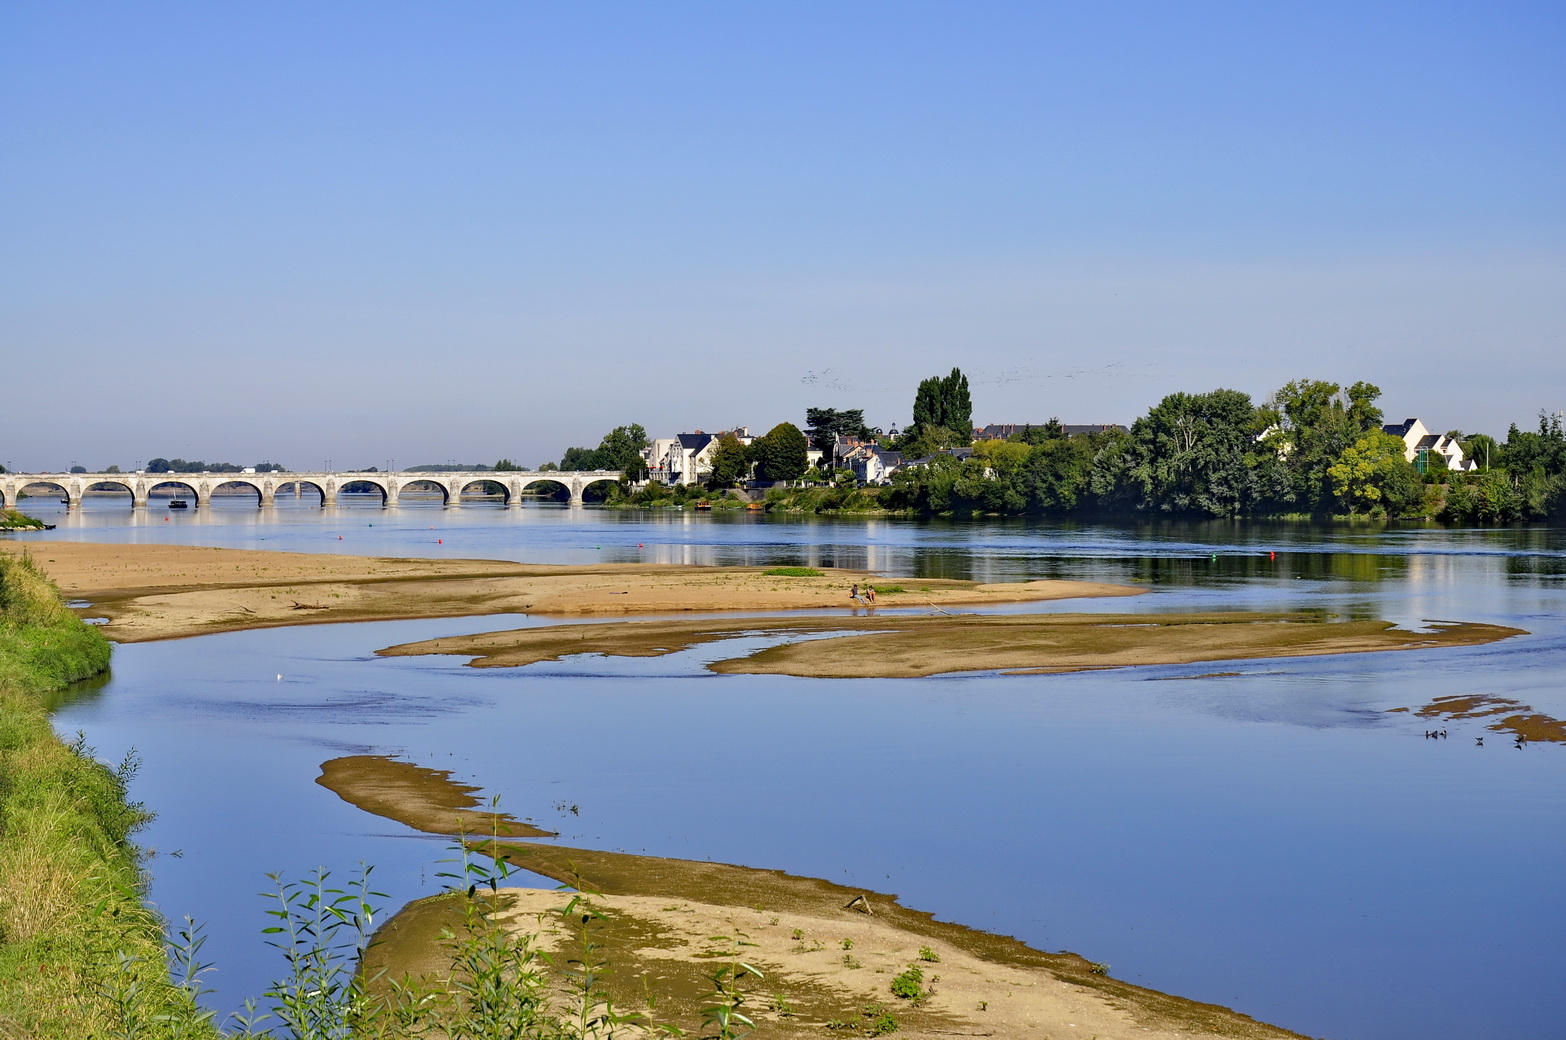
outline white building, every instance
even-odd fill
[[[1410,418],[1399,424],[1387,424],[1382,427],[1384,432],[1402,439],[1405,445],[1405,458],[1424,472],[1429,464],[1430,456],[1438,456],[1445,460],[1446,468],[1455,471],[1468,471],[1474,468],[1474,461],[1466,459],[1461,445],[1453,438],[1432,432],[1417,418]]]
[[[648,465],[650,480],[666,484],[695,484],[703,482],[711,474],[711,460],[720,439],[726,433],[732,433],[747,447],[753,440],[747,427],[739,427],[731,431],[710,434],[699,430],[692,433],[683,433],[671,438],[656,438],[642,454]]]

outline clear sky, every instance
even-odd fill
[[[1291,377],[1379,383],[1388,417],[1494,434],[1566,404],[1566,8],[1562,3],[917,3],[376,3],[7,3],[0,7],[0,461],[29,469],[135,463],[154,456],[343,467],[508,457],[533,465],[633,420],[655,434],[802,420],[806,406],[863,407],[873,426],[906,423],[916,382],[959,364],[972,378],[976,422],[1130,422],[1166,392],[1231,386],[1262,398]]]

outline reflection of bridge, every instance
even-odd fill
[[[196,507],[208,505],[214,492],[222,488],[247,488],[256,492],[261,507],[273,506],[277,493],[311,489],[319,493],[323,506],[333,506],[347,484],[370,485],[382,494],[384,506],[396,506],[403,491],[438,491],[447,505],[460,501],[462,493],[479,485],[500,486],[507,506],[517,505],[527,487],[547,480],[566,487],[571,505],[582,505],[584,489],[602,481],[618,482],[624,479],[622,471],[472,471],[441,473],[229,473],[177,474],[173,473],[93,474],[0,474],[0,506],[15,507],[22,492],[38,495],[57,494],[74,509],[88,490],[129,492],[133,508],[147,507],[151,493],[159,489],[193,499]]]

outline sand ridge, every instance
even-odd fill
[[[479,560],[402,559],[179,546],[49,542],[32,546],[32,554],[69,597],[91,601],[93,613],[109,618],[105,634],[124,643],[293,624],[517,613],[588,616],[737,611],[786,611],[850,607],[849,586],[872,579],[862,572],[828,570],[816,578],[766,574],[767,568],[625,563],[589,565],[535,565]],[[944,579],[921,579],[898,582],[876,579],[883,605],[927,605],[956,608],[1086,597],[1139,595],[1146,590],[1105,583],[1047,580],[992,584]],[[20,546],[0,545],[0,552],[24,551]]]
[[[658,994],[660,1018],[693,1026],[711,989],[713,937],[741,932],[758,946],[745,953],[767,976],[751,985],[759,1038],[863,1034],[867,1009],[883,1004],[898,1021],[898,1035],[914,1037],[950,1035],[1130,1038],[1193,1036],[1284,1038],[1298,1036],[1225,1008],[1150,990],[1115,978],[1074,953],[1045,953],[1014,939],[943,921],[900,904],[896,896],[761,868],[567,847],[546,841],[486,840],[468,834],[469,846],[490,849],[516,866],[597,894],[593,898],[609,915],[596,939],[613,967],[605,982],[620,1007],[640,1007],[644,981]],[[478,790],[453,783],[449,773],[379,756],[351,756],[325,762],[317,782],[358,807],[436,834],[449,819],[429,806],[478,808]],[[459,923],[460,893],[420,900],[406,906],[378,929],[365,968],[392,978],[440,975],[450,964],[437,937]],[[545,946],[576,955],[551,911],[569,898],[557,890],[502,890],[503,916],[518,933],[539,935]],[[910,965],[922,968],[930,995],[922,1004],[899,1000],[890,993],[891,979]],[[422,787],[431,790],[410,804],[386,795]],[[795,1013],[781,1014],[776,995]],[[825,1032],[831,1021],[850,1027]],[[925,948],[939,960],[920,959]]]
[[[774,644],[748,654],[713,661],[707,668],[723,674],[779,674],[816,678],[906,678],[967,671],[1003,671],[1015,674],[1045,674],[1106,668],[1254,658],[1322,655],[1474,645],[1522,634],[1520,630],[1485,624],[1441,623],[1424,632],[1410,632],[1380,620],[1342,620],[1320,612],[1269,613],[1230,611],[1134,614],[956,614],[940,610],[918,613],[856,612],[856,616],[771,618],[670,619],[565,625],[438,638],[385,648],[381,655],[449,654],[470,656],[475,667],[515,667],[582,654],[628,657],[654,657],[741,636],[761,634],[776,638]]]

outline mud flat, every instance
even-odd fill
[[[700,611],[788,611],[852,606],[847,589],[871,577],[861,572],[832,570],[810,577],[768,574],[762,567],[706,567],[662,564],[528,565],[501,561],[402,559],[179,546],[54,542],[33,546],[33,555],[70,598],[89,601],[95,614],[109,618],[105,634],[124,643],[293,624],[525,613],[558,616],[654,614]],[[906,581],[899,587],[879,579],[883,605],[944,609],[1076,598],[1139,595],[1143,589],[1105,583],[1047,580],[994,584],[934,579]],[[21,546],[0,544],[0,552],[22,552]]]
[[[762,970],[746,1009],[758,1020],[758,1037],[863,1035],[877,1008],[896,1017],[899,1036],[1097,1036],[1104,1040],[1204,1036],[1278,1038],[1299,1036],[1233,1011],[1121,982],[1076,954],[1042,952],[1014,939],[970,929],[900,905],[894,896],[764,869],[616,853],[500,838],[495,850],[518,867],[602,893],[598,903],[608,916],[595,940],[614,969],[606,982],[620,1007],[644,1007],[645,986],[658,996],[657,1018],[694,1026],[711,985],[716,937],[741,933],[757,946],[745,948],[745,959]],[[476,789],[453,784],[448,773],[376,756],[355,756],[326,762],[318,782],[356,806],[430,833],[474,833],[469,824],[491,822],[503,829],[532,825],[482,811]],[[457,921],[460,894],[417,901],[405,908],[378,931],[366,968],[393,976],[441,974],[447,965],[437,936]],[[536,934],[542,947],[576,956],[575,940],[553,911],[567,900],[558,890],[501,890],[499,914],[517,933]],[[928,996],[917,1003],[892,996],[891,979],[911,966],[921,969]],[[845,1033],[825,1033],[829,1022],[846,1026]]]
[[[1098,614],[954,614],[941,612],[847,617],[680,619],[565,625],[426,640],[382,649],[381,655],[453,654],[471,656],[473,667],[519,666],[586,653],[631,657],[652,657],[744,635],[764,634],[786,640],[749,655],[713,661],[710,670],[733,674],[776,674],[828,678],[912,677],[977,670],[1043,674],[1129,666],[1421,649],[1482,644],[1526,633],[1499,625],[1437,622],[1424,632],[1405,631],[1381,620],[1340,620],[1321,613],[1214,612],[1126,615]],[[796,636],[827,637],[786,642]]]

